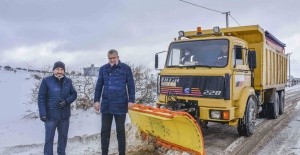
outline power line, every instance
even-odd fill
[[[199,5],[189,2],[183,0],[179,0],[179,1],[192,5],[205,9],[216,12],[223,14],[226,14],[226,26],[229,27],[228,20],[228,15],[231,16],[234,21],[240,26],[240,25],[234,18],[230,13],[231,12],[223,12],[209,8]]]
[[[205,7],[192,3],[182,0],[179,1],[181,1],[192,5],[206,9],[212,11],[220,13],[224,13],[223,12],[216,10]]]
[[[235,20],[231,14],[229,14],[236,23],[240,26],[240,24]]]
[[[298,65],[300,66],[300,65],[296,59],[291,55],[290,55],[292,58],[297,64]]]

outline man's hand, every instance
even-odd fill
[[[94,104],[94,108],[98,113],[100,109],[100,102],[95,102]]]
[[[43,116],[39,118],[41,119],[40,120],[44,122],[47,122],[48,121],[47,116]]]
[[[66,106],[67,102],[66,104],[66,101],[63,99],[59,101],[58,105],[57,105],[59,109],[61,109]]]
[[[134,103],[130,102],[128,102],[128,108],[132,108],[134,105]]]

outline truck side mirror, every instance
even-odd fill
[[[256,51],[254,50],[250,51],[248,53],[248,62],[250,70],[253,71],[256,67],[257,66],[256,59]]]
[[[159,53],[155,54],[155,69],[159,68],[158,67],[158,54]]]
[[[167,51],[161,51],[163,52],[159,52],[155,54],[155,69],[158,70],[162,70],[158,67],[160,66],[161,66],[161,64],[163,63],[159,62],[159,56],[161,53],[165,53]]]

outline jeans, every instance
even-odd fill
[[[46,131],[45,136],[44,155],[53,155],[53,144],[56,128],[58,132],[57,155],[64,155],[66,154],[65,151],[67,143],[69,126],[69,119],[65,119],[67,120],[51,121],[49,121],[45,122],[45,129]]]
[[[125,126],[126,114],[117,115],[109,114],[103,114],[102,112],[102,118],[101,137],[101,143],[102,155],[107,155],[108,153],[109,144],[110,140],[111,127],[113,118],[114,117],[116,125],[117,137],[118,143],[118,147],[119,155],[125,155],[126,142],[125,135]]]

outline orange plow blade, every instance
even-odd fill
[[[169,149],[180,150],[196,154],[202,155],[206,154],[204,147],[204,142],[202,133],[200,128],[196,120],[189,114],[185,112],[179,112],[173,111],[166,109],[162,109],[156,108],[149,106],[145,106],[137,104],[129,110],[129,113],[132,123],[137,125],[141,130],[142,132],[150,135],[156,138],[157,143]]]

